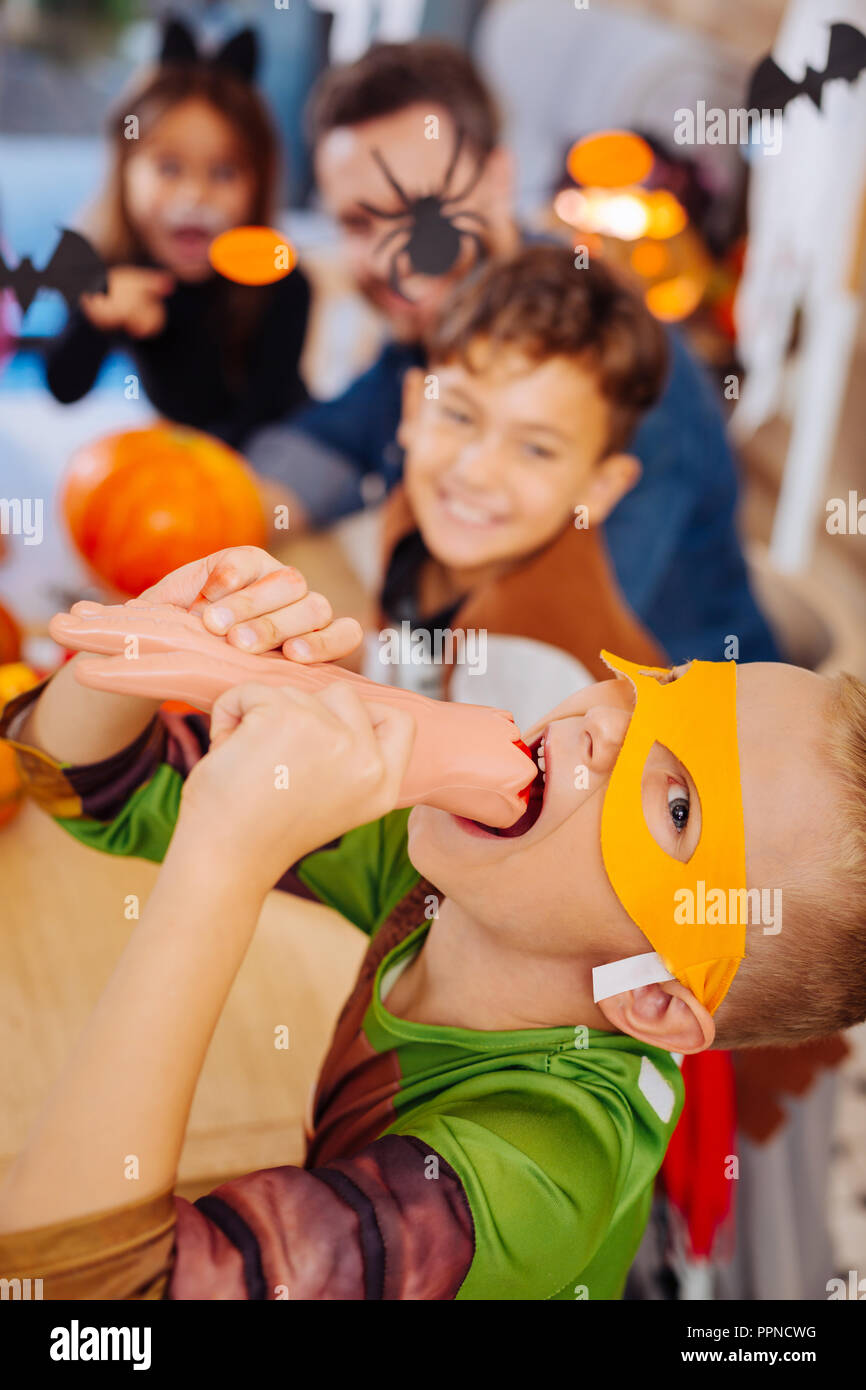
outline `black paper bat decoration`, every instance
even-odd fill
[[[10,289],[25,315],[40,288],[60,291],[70,309],[75,309],[80,295],[86,293],[105,292],[107,288],[106,268],[101,258],[86,239],[78,233],[68,229],[61,229],[61,235],[51,258],[42,270],[37,270],[29,256],[22,257],[15,267],[9,268],[0,255],[0,290]]]
[[[400,286],[399,257],[406,252],[412,272],[437,277],[450,271],[458,259],[464,238],[473,242],[478,261],[487,255],[487,248],[477,230],[459,224],[458,219],[486,226],[486,219],[479,213],[470,210],[458,211],[455,205],[463,201],[474,188],[482,174],[483,162],[480,158],[467,186],[458,193],[448,194],[464,140],[464,132],[458,128],[452,155],[441,187],[438,191],[412,198],[401,186],[377,149],[372,154],[403,205],[398,212],[385,211],[363,201],[359,205],[374,217],[402,223],[384,235],[376,250],[381,250],[402,236],[403,241],[394,248],[389,277],[389,286],[403,298],[411,302]]]
[[[819,111],[821,108],[823,89],[827,82],[842,78],[853,84],[866,66],[866,36],[850,23],[835,23],[830,26],[830,38],[826,65],[822,73],[808,66],[801,81],[789,77],[770,56],[764,58],[754,72],[751,80],[747,102],[749,108],[783,110],[791,100],[802,94],[807,95]]]

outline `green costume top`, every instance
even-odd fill
[[[347,833],[337,844],[307,856],[289,875],[295,888],[335,908],[371,936],[370,945],[319,1077],[306,1164],[272,1169],[226,1183],[193,1205],[176,1198],[170,1239],[156,1240],[153,1223],[166,1217],[151,1204],[131,1210],[122,1235],[144,1253],[137,1272],[128,1241],[123,1248],[125,1290],[112,1296],[189,1298],[606,1299],[619,1297],[648,1216],[652,1184],[682,1106],[682,1079],[671,1055],[620,1034],[590,1030],[575,1022],[558,1028],[489,1032],[408,1022],[389,1013],[386,994],[396,974],[423,945],[435,907],[435,891],[408,862],[405,811]],[[183,777],[207,746],[204,725],[197,717],[164,714],[127,751],[90,768],[59,768],[42,757],[32,790],[69,831],[93,847],[159,859],[171,835]],[[80,1235],[82,1268],[106,1236],[96,1217]]]

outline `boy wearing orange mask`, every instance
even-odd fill
[[[391,812],[412,745],[412,719],[405,713],[365,707],[342,685],[317,698],[254,684],[229,689],[213,709],[211,751],[190,769],[160,881],[68,1071],[0,1195],[2,1273],[43,1270],[47,1297],[519,1299],[617,1298],[646,1220],[652,1184],[682,1103],[675,1054],[812,1037],[854,1024],[866,1014],[862,815],[866,690],[849,677],[833,682],[792,667],[694,663],[666,674],[612,661],[620,675],[576,694],[527,735],[540,769],[526,816],[505,834],[428,807]],[[307,1162],[231,1181],[193,1206],[171,1195],[188,1109],[208,1039],[251,935],[263,896],[291,857],[302,885],[371,932],[371,946],[320,1076]],[[760,920],[711,920],[705,904],[690,923],[677,918],[683,895],[699,886],[739,905],[751,889],[782,891],[785,929],[767,932]],[[116,844],[120,821],[173,819],[165,774],[147,781],[111,822],[87,827],[91,843]],[[146,1186],[130,1208],[121,1162],[134,1134]],[[274,789],[274,760],[290,767],[292,795]],[[833,896],[833,939],[814,931]],[[63,1230],[63,1270],[54,1252]]]

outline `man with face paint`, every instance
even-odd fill
[[[290,506],[293,526],[326,524],[392,487],[402,476],[402,452],[397,442],[403,375],[425,363],[424,342],[450,292],[478,263],[482,250],[489,257],[512,257],[526,238],[514,212],[512,158],[501,142],[496,106],[469,57],[441,41],[378,45],[354,64],[325,73],[309,112],[315,172],[321,199],[339,228],[341,257],[361,295],[386,319],[390,337],[376,362],[335,399],[307,407],[281,425],[269,426],[250,440],[244,452]],[[675,659],[723,656],[728,635],[737,634],[742,660],[773,660],[778,656],[772,636],[751,595],[735,526],[736,469],[712,389],[676,332],[670,332],[670,378],[660,401],[643,419],[629,448],[642,463],[642,478],[608,518],[604,528],[615,570],[629,606]],[[447,250],[444,269],[431,274],[430,240]],[[448,226],[430,201],[451,194],[460,197],[444,206]]]
[[[75,815],[67,794],[74,771],[41,754],[33,790],[73,834],[111,853],[131,845],[165,862],[159,881],[84,1038],[0,1195],[0,1273],[11,1278],[39,1268],[48,1298],[299,1299],[617,1299],[647,1219],[653,1184],[683,1103],[677,1057],[747,1040],[779,1043],[861,1021],[866,1011],[861,928],[849,934],[843,996],[826,988],[835,965],[814,932],[814,913],[828,886],[813,864],[840,867],[849,784],[827,750],[866,736],[866,691],[857,687],[858,716],[840,713],[839,684],[792,667],[696,663],[669,671],[645,671],[609,655],[615,678],[578,692],[525,735],[539,769],[527,809],[515,826],[498,831],[428,805],[393,811],[415,739],[407,712],[362,705],[345,681],[318,696],[254,683],[231,687],[213,706],[210,753],[194,737],[170,737],[165,714],[127,750],[88,770],[87,791],[114,820]],[[264,895],[290,858],[299,890],[334,906],[372,937],[319,1078],[306,1161],[231,1180],[193,1205],[172,1195],[178,1155],[206,1044],[252,934]],[[745,891],[783,882],[806,903],[778,938],[761,939],[760,928],[699,911],[688,924],[678,914],[681,895],[707,890],[739,904]],[[810,971],[810,1010],[791,1011],[775,982],[792,966]],[[133,1132],[142,1172],[134,1207],[116,1154],[127,1151]],[[292,795],[274,789],[274,761],[290,767]]]

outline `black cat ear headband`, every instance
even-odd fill
[[[199,52],[193,32],[183,21],[173,17],[165,22],[159,60],[160,65],[202,63],[229,71],[246,83],[253,82],[258,64],[259,46],[255,31],[248,27],[242,29],[230,38],[213,54],[203,55]]]

